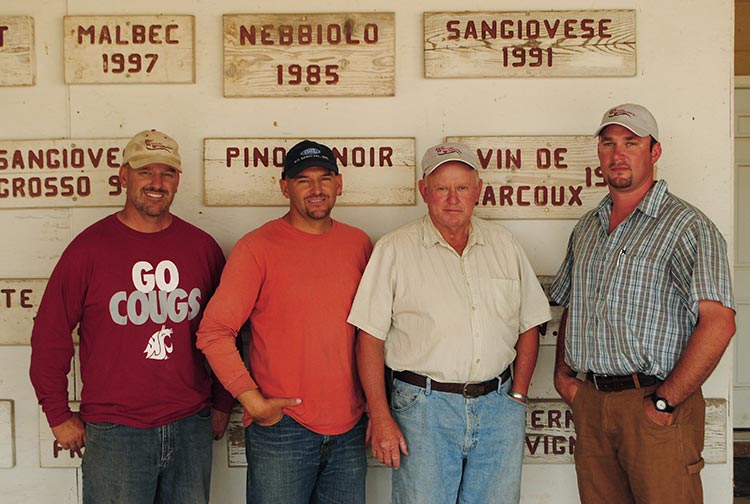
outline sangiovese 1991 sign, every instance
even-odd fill
[[[633,76],[636,72],[635,10],[596,10],[588,11],[461,12],[424,13],[424,54],[425,76],[429,78],[491,77],[562,77],[585,76]]]

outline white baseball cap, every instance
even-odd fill
[[[603,129],[610,125],[619,125],[628,129],[640,137],[651,136],[658,142],[658,126],[656,121],[652,114],[643,106],[636,104],[622,104],[607,110],[602,118],[600,126],[595,132],[595,136],[599,135]]]
[[[459,161],[476,170],[479,168],[479,160],[474,150],[465,144],[457,143],[444,143],[430,147],[425,153],[422,160],[423,177],[427,176],[440,166],[451,161]]]

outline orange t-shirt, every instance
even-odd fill
[[[363,231],[336,221],[327,233],[318,235],[303,232],[281,219],[276,219],[245,235],[234,247],[222,275],[220,284],[205,310],[198,334],[197,345],[205,354],[217,377],[233,396],[258,387],[265,397],[302,398],[300,406],[285,408],[284,413],[312,431],[326,435],[336,435],[350,430],[361,418],[364,408],[364,397],[357,375],[355,359],[355,328],[346,321],[356,290],[372,249],[371,241]],[[251,332],[249,357],[250,371],[246,370],[235,344],[237,333],[249,317]],[[252,421],[245,410],[244,425]]]

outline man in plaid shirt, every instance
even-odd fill
[[[573,411],[577,436],[575,459],[580,497],[583,503],[658,502],[702,503],[701,471],[705,409],[701,386],[718,363],[735,330],[734,308],[725,241],[713,223],[699,210],[669,193],[665,180],[654,181],[654,167],[662,152],[656,120],[645,107],[626,103],[607,110],[597,131],[600,166],[610,192],[597,207],[583,216],[571,234],[565,259],[550,289],[550,297],[565,308],[558,338],[555,375],[555,387]]]

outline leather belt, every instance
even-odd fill
[[[431,380],[431,390],[460,394],[468,398],[476,398],[498,390],[500,384],[509,379],[511,374],[509,367],[500,375],[500,379],[496,378],[480,383],[444,383]],[[409,384],[423,388],[427,387],[427,377],[410,371],[393,371],[393,377]]]
[[[641,374],[643,373],[635,373],[628,375],[619,376],[603,375],[588,372],[587,379],[593,382],[597,390],[604,392],[614,392],[626,390],[642,388],[657,384],[661,382],[656,376]]]

